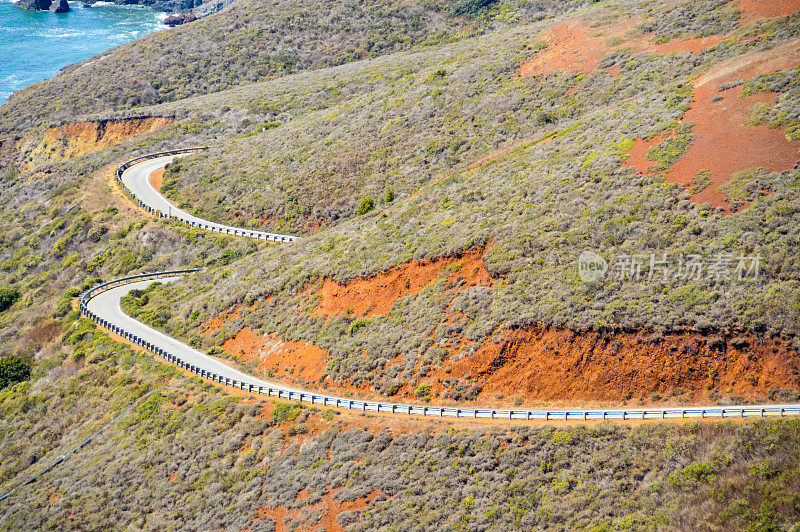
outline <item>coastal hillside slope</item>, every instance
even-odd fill
[[[295,2],[239,2],[214,15],[107,52],[15,94],[0,110],[0,495],[17,489],[1,503],[0,529],[91,528],[277,530],[548,529],[788,529],[800,522],[796,452],[800,426],[795,419],[573,424],[387,417],[263,399],[193,377],[102,330],[75,311],[75,296],[102,281],[148,271],[201,268],[178,282],[134,292],[121,302],[126,313],[246,372],[296,386],[359,398],[446,406],[539,408],[667,406],[797,402],[800,395],[799,132],[800,8],[795,2],[721,1],[522,2],[488,1],[328,3],[316,11]],[[124,194],[113,176],[117,164],[137,156],[195,145],[210,148],[176,160],[150,181],[179,207],[216,222],[300,237],[284,246],[212,233],[147,215]]]

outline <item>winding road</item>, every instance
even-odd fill
[[[155,281],[170,282],[197,270],[183,270],[137,275],[109,281],[91,289],[81,295],[79,302],[81,312],[102,327],[203,378],[250,392],[327,407],[393,414],[444,417],[518,420],[621,420],[632,419],[733,418],[800,415],[800,405],[777,405],[771,404],[732,406],[703,406],[680,408],[652,408],[541,410],[459,408],[365,401],[307,391],[247,375],[192,347],[136,320],[123,312],[119,300],[133,289],[143,289]],[[151,185],[149,177],[152,172],[165,166],[177,154],[204,149],[194,148],[142,157],[128,162],[119,167],[116,176],[125,189],[140,206],[157,216],[172,218],[191,226],[228,234],[278,242],[292,242],[296,237],[237,228],[200,219],[175,207]]]

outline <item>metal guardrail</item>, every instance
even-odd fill
[[[82,314],[109,330],[167,360],[206,379],[243,390],[282,399],[295,400],[321,406],[363,411],[435,417],[524,420],[605,420],[761,417],[779,417],[800,415],[800,405],[755,405],[671,408],[600,409],[594,410],[530,410],[436,407],[364,401],[292,390],[278,385],[269,386],[228,378],[198,367],[130,332],[126,331],[89,311],[87,304],[96,295],[111,288],[143,280],[171,277],[196,272],[196,268],[144,274],[126,277],[104,283],[84,292],[80,298],[80,307]],[[163,213],[145,204],[126,187],[123,181],[123,172],[140,161],[166,156],[208,149],[208,147],[195,147],[145,155],[127,161],[117,168],[116,177],[125,192],[143,208],[159,217],[176,219],[191,226],[223,233],[281,242],[294,241],[295,237],[247,230],[222,228],[218,224],[200,223]]]
[[[179,275],[183,275],[193,273],[199,271],[198,267],[190,269],[173,270],[160,272],[139,274],[125,277],[105,282],[98,285],[83,292],[79,298],[79,305],[82,312],[84,311],[89,300],[101,293],[115,287],[144,280],[172,277]]]
[[[146,204],[131,191],[125,184],[123,180],[123,175],[126,170],[138,162],[151,159],[210,149],[207,147],[194,147],[155,153],[142,156],[129,160],[117,167],[115,174],[116,178],[124,192],[143,209],[157,217],[177,220],[189,226],[234,236],[244,236],[261,240],[276,242],[290,242],[297,238],[290,235],[283,235],[245,229],[225,227],[211,222],[199,222],[186,219],[178,214],[165,213]]]
[[[530,410],[439,407],[376,402],[337,397],[308,392],[290,390],[278,385],[266,386],[250,381],[231,379],[199,367],[104,319],[89,310],[88,303],[93,297],[111,288],[144,280],[170,277],[192,273],[198,269],[187,269],[135,275],[106,282],[83,293],[79,300],[81,313],[99,325],[166,360],[203,378],[249,392],[287,400],[294,400],[317,406],[339,408],[359,411],[435,417],[518,420],[522,421],[539,420],[549,421],[562,420],[611,420],[713,418],[780,417],[800,415],[800,405],[755,405],[673,408],[650,408],[587,410]]]

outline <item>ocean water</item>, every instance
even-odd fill
[[[52,76],[64,66],[83,60],[109,49],[132,41],[152,32],[166,28],[162,22],[164,15],[140,6],[119,6],[101,3],[86,7],[76,1],[70,1],[71,12],[60,14],[24,10],[7,0],[0,0],[0,104],[15,91]]]

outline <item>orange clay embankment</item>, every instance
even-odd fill
[[[28,154],[36,159],[46,159],[54,161],[61,161],[107,148],[136,137],[154,132],[167,126],[174,122],[174,118],[166,117],[147,117],[139,118],[77,122],[50,128],[45,133],[38,145]]]
[[[732,339],[696,334],[671,334],[653,339],[651,334],[616,334],[604,336],[596,332],[578,334],[568,330],[533,330],[510,331],[500,344],[486,343],[473,355],[454,363],[451,368],[450,377],[468,375],[483,388],[482,397],[489,399],[493,393],[514,394],[538,400],[567,402],[606,401],[640,399],[650,402],[652,393],[664,397],[677,396],[692,401],[709,400],[711,389],[726,397],[737,396],[749,399],[763,398],[773,389],[800,390],[800,354],[775,341],[742,334]]]
[[[437,345],[448,353],[440,366],[432,366],[425,377],[417,381],[431,383],[433,404],[440,404],[449,388],[446,381],[456,379],[478,384],[482,389],[477,404],[499,406],[519,400],[523,406],[537,407],[544,401],[566,405],[636,400],[663,405],[685,402],[712,402],[721,397],[740,397],[750,400],[766,400],[771,390],[800,390],[800,355],[778,340],[762,339],[746,334],[731,338],[697,334],[671,334],[655,337],[649,333],[602,334],[597,332],[575,333],[569,330],[532,329],[508,331],[499,343],[486,342],[465,358],[456,361],[453,356],[469,347],[463,338],[445,338]],[[459,290],[478,284],[491,285],[493,281],[483,265],[481,249],[466,252],[460,259],[444,258],[424,264],[411,262],[366,279],[353,279],[345,285],[332,283],[316,292],[311,288],[306,294],[309,298],[321,296],[315,312],[327,316],[343,315],[351,310],[357,315],[386,314],[397,299],[417,292],[444,274],[448,280],[459,278],[465,282],[445,284],[447,290]],[[313,344],[284,341],[277,337],[260,335],[246,327],[224,343],[223,348],[246,362],[256,362],[257,373],[268,372],[287,382],[326,387],[331,383],[322,381],[331,353]],[[376,395],[367,383],[356,387],[340,381],[332,388],[341,393],[352,392],[366,397]],[[233,308],[212,320],[213,329],[219,329],[225,322],[238,316],[238,309]],[[414,397],[414,386],[405,382],[394,397]],[[446,312],[441,321],[457,319],[458,313]],[[403,354],[389,362],[404,364]],[[381,303],[376,306],[363,301],[373,299]],[[404,279],[416,279],[408,288]]]
[[[692,131],[694,138],[688,150],[679,160],[663,173],[670,182],[689,184],[697,173],[704,169],[710,170],[711,186],[691,197],[693,201],[726,208],[728,201],[726,195],[720,188],[737,171],[752,168],[763,168],[769,171],[780,172],[792,169],[798,160],[799,143],[788,140],[783,129],[771,128],[766,124],[751,126],[746,124],[756,103],[773,103],[775,94],[761,93],[740,97],[743,88],[739,86],[720,92],[719,87],[725,83],[753,77],[800,65],[800,41],[793,41],[769,50],[754,52],[733,58],[714,67],[696,80],[691,107],[681,121],[694,124]],[[649,173],[653,163],[645,159],[647,152],[665,138],[659,136],[647,140],[637,139],[624,165],[635,167],[638,172]]]
[[[279,377],[289,377],[309,383],[318,382],[324,374],[329,357],[328,352],[320,347],[302,342],[284,341],[273,336],[264,336],[256,333],[247,327],[243,327],[236,336],[225,341],[222,346],[224,350],[235,355],[244,362],[256,362],[259,371],[269,370]]]
[[[488,247],[470,249],[460,257],[446,257],[428,262],[413,261],[380,273],[365,279],[355,279],[344,284],[339,284],[329,279],[325,279],[322,286],[315,294],[320,298],[313,315],[326,316],[344,315],[351,311],[360,316],[370,316],[388,313],[395,301],[403,297],[417,293],[436,280],[441,273],[447,269],[448,278],[462,277],[468,286],[482,285],[491,286],[493,282],[483,263],[482,257]]]

